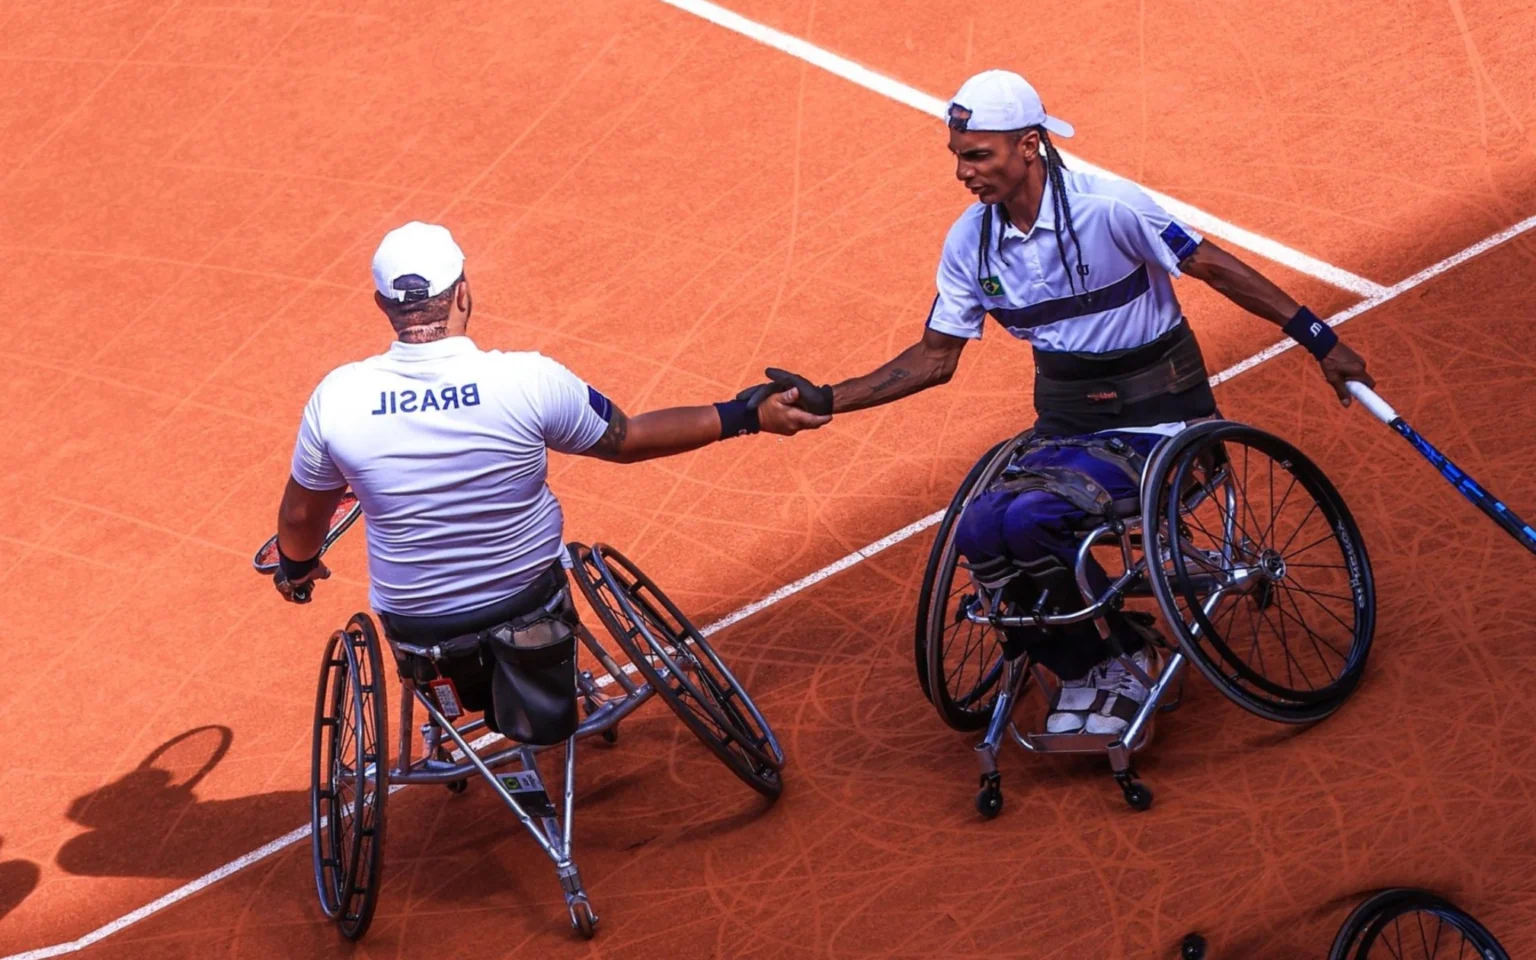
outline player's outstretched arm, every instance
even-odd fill
[[[760,431],[786,436],[825,425],[831,417],[812,414],[795,406],[796,391],[789,390],[769,395],[754,407],[741,400],[708,406],[670,408],[651,411],[629,419],[615,404],[611,408],[607,429],[601,438],[580,454],[613,462],[632,463],[684,453],[739,434]]]
[[[1205,238],[1179,266],[1183,272],[1206,283],[1240,307],[1278,326],[1319,360],[1323,374],[1338,395],[1342,405],[1349,406],[1352,400],[1347,387],[1347,381],[1356,380],[1374,387],[1375,380],[1367,373],[1364,359],[1339,340],[1328,325],[1298,303],[1260,272]]]
[[[826,415],[849,412],[885,404],[948,382],[953,376],[967,340],[930,330],[925,330],[923,339],[871,373],[832,385],[816,385],[800,375],[776,368],[768,368],[766,374],[777,387],[798,390],[798,406],[813,413]],[[744,391],[742,397],[764,388],[760,387]]]
[[[279,508],[278,529],[279,570],[273,579],[277,589],[287,599],[302,603],[308,601],[308,591],[295,594],[297,589],[315,580],[329,578],[329,570],[318,559],[335,510],[346,492],[346,487],[330,490],[310,490],[289,477]]]

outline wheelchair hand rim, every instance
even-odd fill
[[[1351,585],[1354,623],[1350,628],[1349,651],[1339,657],[1343,663],[1327,684],[1306,691],[1284,686],[1257,671],[1233,649],[1211,618],[1205,614],[1185,553],[1169,544],[1176,589],[1199,628],[1200,636],[1186,636],[1187,630],[1179,631],[1182,645],[1210,648],[1235,676],[1227,679],[1242,681],[1277,700],[1268,706],[1282,710],[1340,703],[1358,684],[1369,649],[1374,617],[1369,569],[1359,532],[1342,499],[1316,465],[1286,441],[1245,425],[1226,423],[1202,431],[1201,443],[1189,443],[1171,455],[1177,456],[1170,484],[1164,484],[1159,511],[1168,530],[1177,530],[1184,521],[1183,498],[1175,498],[1170,491],[1184,488],[1207,444],[1240,441],[1245,448],[1260,452],[1273,464],[1279,463],[1312,499],[1312,511],[1320,509],[1335,542],[1360,579]],[[1230,458],[1226,463],[1224,483],[1237,484]],[[1296,621],[1315,638],[1303,617]],[[1247,508],[1246,491],[1241,493],[1243,510]],[[1204,659],[1195,652],[1197,663]]]

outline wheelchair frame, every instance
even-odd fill
[[[553,862],[574,930],[590,939],[598,922],[573,857],[576,742],[598,734],[611,743],[617,741],[617,725],[658,693],[657,683],[687,687],[687,680],[674,675],[667,661],[697,661],[699,646],[724,676],[731,697],[739,698],[761,731],[760,738],[745,734],[727,718],[722,735],[757,743],[772,770],[772,779],[750,785],[773,801],[784,756],[772,731],[745,692],[698,633],[640,572],[613,550],[614,555],[672,610],[686,637],[669,637],[659,655],[641,654],[650,663],[621,666],[583,622],[575,628],[580,641],[609,675],[606,683],[584,669],[576,673],[577,694],[587,714],[564,744],[564,775],[560,810],[551,802],[536,756],[556,745],[525,745],[493,733],[469,740],[488,727],[484,718],[451,720],[414,680],[396,670],[402,697],[397,716],[399,727],[394,764],[380,768],[382,739],[370,753],[362,736],[355,736],[358,760],[338,778],[357,784],[356,769],[363,770],[355,817],[364,824],[359,839],[368,839],[367,877],[358,885],[363,843],[354,841],[351,866],[340,856],[325,856],[329,825],[321,805],[339,791],[321,787],[322,729],[331,724],[333,755],[341,724],[324,716],[327,694],[340,697],[328,684],[334,670],[345,667],[351,677],[362,678],[357,647],[370,658],[370,683],[354,683],[352,696],[361,716],[364,694],[375,698],[378,717],[385,712],[379,634],[366,614],[357,614],[331,640],[322,669],[315,727],[311,800],[315,875],[322,908],[349,939],[360,939],[370,923],[377,896],[385,796],[404,785],[445,784],[454,794],[463,792],[472,773],[484,779]],[[623,582],[612,577],[600,544],[593,549],[574,543],[567,548],[584,594],[588,592],[579,567],[595,555],[611,588]],[[384,638],[394,652],[434,659],[433,650]],[[412,756],[416,705],[426,712],[419,729],[422,756]],[[614,637],[622,646],[641,635],[655,647],[656,639],[639,623],[624,638]],[[633,581],[625,589],[626,603],[645,603]],[[371,796],[374,813],[371,827],[362,816],[363,805]],[[663,696],[678,711],[676,688]],[[702,740],[707,738],[693,722],[687,723]],[[343,866],[343,878],[332,877]],[[348,910],[359,895],[356,911]],[[344,656],[335,656],[339,643]]]
[[[1147,460],[1140,479],[1137,514],[1122,517],[1109,510],[1101,522],[1082,533],[1073,566],[1083,608],[1069,613],[1044,613],[1048,595],[1042,595],[1029,615],[1005,614],[1001,591],[974,584],[976,596],[962,608],[964,619],[995,631],[1010,627],[1056,627],[1092,621],[1101,637],[1118,650],[1104,614],[1131,596],[1152,596],[1170,624],[1179,616],[1178,603],[1165,576],[1149,573],[1147,540],[1152,540],[1161,566],[1172,561],[1172,548],[1201,571],[1188,579],[1206,592],[1199,608],[1207,624],[1224,601],[1262,590],[1286,576],[1284,561],[1278,554],[1247,557],[1238,549],[1239,503],[1230,460],[1212,455],[1204,464],[1207,480],[1178,495],[1182,511],[1192,511],[1220,492],[1223,540],[1220,552],[1196,549],[1178,536],[1163,537],[1164,515],[1171,494],[1163,484],[1174,456],[1193,456],[1203,438],[1216,437],[1231,428],[1262,435],[1257,429],[1217,419],[1199,422],[1159,443]],[[1151,692],[1121,734],[1020,732],[1012,717],[1031,675],[1051,704],[1060,689],[1048,671],[1024,657],[1002,660],[991,669],[1002,671],[997,695],[981,741],[973,747],[982,772],[975,807],[985,817],[997,816],[1003,804],[997,758],[1005,736],[1030,753],[1106,753],[1115,780],[1132,809],[1149,810],[1154,795],[1134,774],[1131,757],[1148,743],[1156,713],[1176,708],[1181,698],[1184,673],[1203,633],[1198,617],[1175,645],[1161,644],[1170,655],[1157,678],[1150,677],[1120,651],[1117,660]],[[1365,611],[1362,650],[1347,661],[1351,670],[1362,670],[1374,621],[1374,592],[1359,535],[1337,491],[1327,487],[1353,538],[1345,546],[1356,549],[1369,610]],[[994,481],[1030,441],[1030,430],[994,449],[965,499],[950,506],[953,518]],[[1109,539],[1118,542],[1125,570],[1095,597],[1086,570],[1094,547]],[[926,634],[933,621],[932,610],[920,612],[919,643],[934,641]],[[930,676],[923,676],[931,699],[938,705],[937,685],[948,681]],[[947,545],[941,533],[929,562],[931,571]],[[1316,466],[1291,448],[1296,458],[1326,484]],[[1213,667],[1197,658],[1201,671],[1214,680]],[[1149,536],[1143,525],[1148,516],[1158,518]],[[1181,695],[1165,704],[1170,689],[1177,686]],[[1352,692],[1355,677],[1348,681],[1343,696]],[[1298,721],[1282,716],[1268,717],[1289,722]]]

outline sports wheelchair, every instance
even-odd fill
[[[1132,809],[1147,810],[1153,793],[1136,778],[1130,757],[1150,739],[1155,716],[1178,705],[1185,667],[1190,662],[1228,698],[1259,717],[1286,724],[1312,723],[1333,714],[1357,688],[1366,666],[1375,622],[1375,590],[1362,537],[1341,495],[1314,463],[1285,440],[1235,421],[1202,420],[1159,442],[1146,461],[1137,498],[1109,503],[1080,525],[1075,571],[1081,610],[1047,613],[1043,596],[1032,610],[1014,609],[998,590],[981,587],[958,557],[954,536],[966,505],[994,484],[1033,438],[1030,430],[991,448],[969,471],[942,518],[927,563],[917,613],[915,652],[919,684],[946,724],[960,732],[986,731],[975,749],[982,770],[975,808],[986,819],[999,814],[1003,800],[997,756],[1005,735],[1031,753],[1107,753],[1115,779]],[[1115,645],[1103,613],[1138,599],[1151,599],[1174,636],[1155,652],[1167,658],[1158,676],[1148,677],[1123,653],[1120,661],[1152,691],[1121,735],[1075,733],[1020,732],[1013,715],[1034,681],[1048,709],[1060,684],[1040,665],[1004,656],[1001,628],[1094,622],[1102,638]],[[1113,582],[1102,595],[1093,596],[1085,569],[1096,548]]]
[[[1482,922],[1449,900],[1423,888],[1397,887],[1378,891],[1357,905],[1338,930],[1327,960],[1434,960],[1439,957],[1472,960],[1509,960],[1508,952]],[[1206,960],[1208,945],[1204,936],[1192,931],[1181,940],[1181,960]]]
[[[348,939],[361,939],[371,921],[379,896],[387,796],[406,784],[442,784],[455,794],[465,791],[469,777],[477,773],[516,816],[553,863],[563,891],[573,929],[590,939],[598,922],[573,859],[572,826],[576,741],[595,735],[614,743],[619,723],[656,694],[739,779],[772,802],[781,793],[784,754],[767,721],[703,635],[653,581],[614,548],[569,544],[569,574],[628,662],[622,664],[579,622],[574,633],[605,675],[581,669],[574,652],[556,668],[575,673],[574,692],[586,714],[565,741],[561,810],[552,802],[535,758],[547,746],[508,740],[486,730],[486,719],[469,720],[451,684],[424,682],[403,667],[408,658],[442,663],[440,649],[415,647],[386,638],[399,666],[398,740],[391,765],[382,646],[372,618],[359,612],[329,638],[322,663],[313,726],[311,800],[313,866],[321,908]],[[417,706],[425,712],[417,751],[412,741]],[[568,603],[567,586],[554,599]]]

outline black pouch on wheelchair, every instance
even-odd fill
[[[495,663],[490,682],[495,726],[509,739],[533,745],[549,745],[562,742],[574,733],[578,725],[575,613],[568,590],[564,588],[554,600],[536,613],[498,625],[480,634]]]

